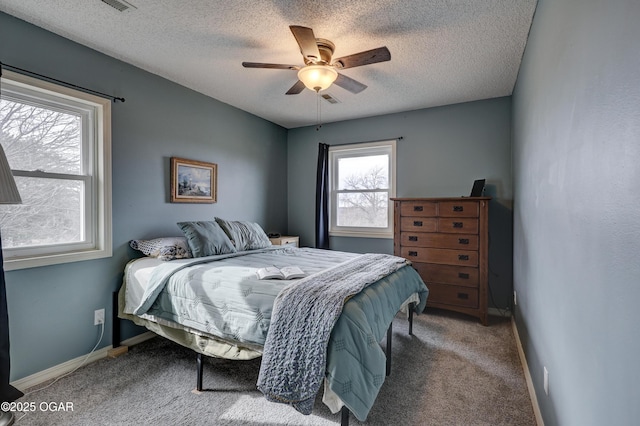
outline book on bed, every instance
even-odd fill
[[[306,275],[303,270],[296,266],[290,266],[279,268],[274,266],[271,266],[258,269],[256,273],[258,278],[261,280],[270,279],[282,279],[287,280],[301,278]]]

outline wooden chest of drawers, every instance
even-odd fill
[[[429,288],[428,306],[457,311],[478,317],[484,326],[488,324],[487,312],[488,306],[488,203],[491,197],[474,197],[472,198],[394,198],[394,254],[411,260],[413,265]]]

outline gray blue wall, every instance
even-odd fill
[[[640,418],[640,369],[638,362],[640,351],[640,259],[640,199],[638,188],[640,179],[640,2],[636,0],[539,0],[513,99],[514,111],[514,283],[517,294],[516,319],[544,420],[546,425],[637,425]],[[550,388],[548,397],[543,390],[543,365],[549,370]]]
[[[318,142],[334,145],[389,139],[403,137],[397,144],[397,181],[396,196],[401,197],[468,196],[474,179],[487,178],[486,194],[494,197],[490,204],[490,285],[495,303],[489,303],[504,308],[510,305],[512,285],[512,199],[511,152],[511,97],[494,99],[348,121],[325,124],[317,132],[315,126],[293,129],[288,132],[288,232],[300,236],[302,245],[315,246],[315,190],[308,190],[315,187]],[[331,249],[359,252],[374,252],[393,253],[393,239],[331,237]]]
[[[287,229],[286,167],[273,167],[283,163],[286,156],[286,129],[55,35],[0,12],[0,60],[5,63],[96,90],[126,98],[126,102],[112,104],[113,208],[113,258],[6,272],[12,360],[11,380],[16,380],[88,353],[97,341],[99,328],[93,325],[93,311],[105,307],[109,316],[111,311],[111,293],[120,286],[125,263],[137,254],[127,246],[130,239],[180,235],[176,222],[183,220],[212,220],[214,216],[257,221],[267,229]],[[169,203],[169,163],[172,156],[218,163],[218,203],[205,205]],[[111,344],[111,322],[107,321],[105,336],[100,348]],[[124,331],[124,339],[138,333],[140,329],[129,326]]]

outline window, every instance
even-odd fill
[[[12,169],[22,200],[22,205],[0,205],[0,228],[6,269],[10,270],[111,256],[111,134],[110,101],[99,97],[4,70],[0,95],[0,140]]]
[[[330,236],[340,236],[387,238],[393,238],[393,205],[389,199],[395,196],[395,162],[396,140],[350,145],[333,146],[329,148],[330,220]]]

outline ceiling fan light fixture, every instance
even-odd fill
[[[298,70],[298,79],[304,83],[305,87],[316,92],[318,92],[329,88],[338,77],[338,72],[332,67],[324,65],[308,65]]]

